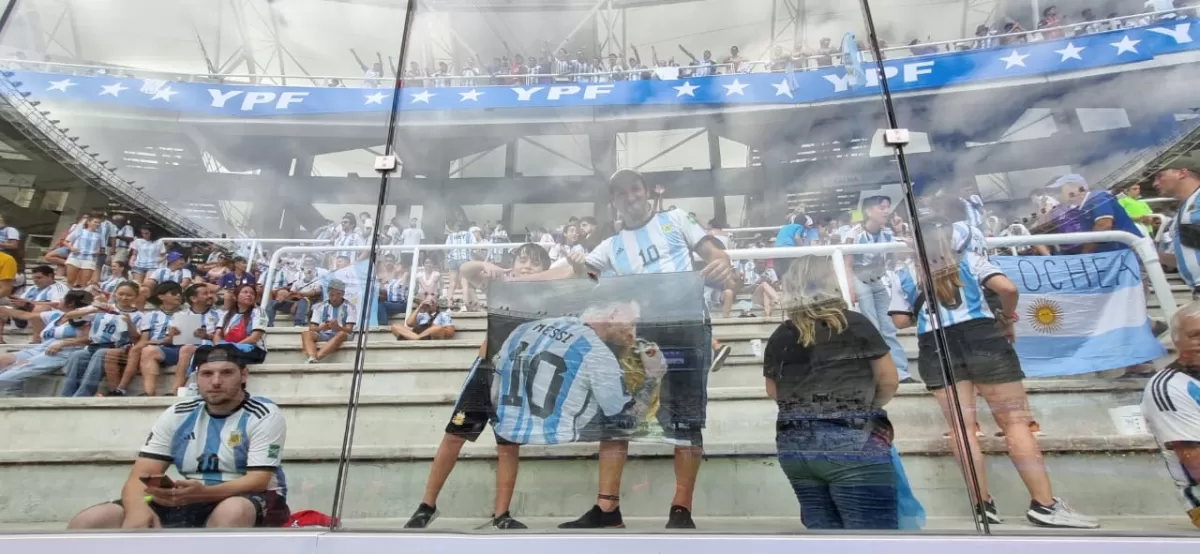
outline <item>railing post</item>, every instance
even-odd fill
[[[1137,240],[1130,245],[1135,253],[1141,260],[1154,293],[1168,322],[1170,322],[1178,308],[1159,260],[1158,253],[1154,243],[1151,239],[1143,237]]]
[[[841,248],[835,248],[831,254],[831,260],[833,264],[833,268],[844,300],[849,307],[852,303],[851,286],[850,278],[846,269],[845,256]],[[777,276],[782,280],[783,276]]]
[[[412,251],[413,253],[410,271],[409,285],[407,293],[405,317],[406,322],[413,308],[413,303],[415,294],[416,282],[416,270],[420,262],[420,245],[415,245]]]

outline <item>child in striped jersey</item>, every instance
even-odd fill
[[[429,473],[422,501],[405,526],[407,528],[426,528],[437,516],[436,503],[441,490],[456,464],[460,452],[467,441],[474,442],[489,424],[492,410],[490,377],[491,365],[486,359],[487,341],[480,347],[477,359],[472,366],[454,407]],[[472,261],[464,263],[460,269],[463,277],[473,285],[482,288],[493,279],[532,280],[543,280],[551,264],[547,250],[535,243],[527,243],[513,250],[514,264],[512,269],[505,269],[485,261]],[[512,517],[509,511],[516,483],[519,447],[497,436],[496,494],[492,525],[498,529],[526,529],[525,525]]]
[[[170,325],[172,318],[183,309],[182,287],[178,283],[169,281],[157,284],[147,300],[158,309],[145,314],[138,328],[140,335],[139,341],[130,349],[128,360],[119,384],[115,389],[109,391],[105,396],[126,396],[126,390],[140,369],[143,377],[143,388],[146,396],[155,396],[160,365],[171,366],[178,362],[179,347],[173,344],[173,339],[179,331]]]
[[[72,354],[66,366],[66,379],[59,396],[89,397],[96,394],[102,377],[106,377],[109,386],[115,388],[119,381],[122,358],[127,355],[130,345],[140,338],[139,327],[144,314],[136,309],[135,304],[138,294],[138,285],[131,281],[124,281],[112,291],[110,304],[93,306],[79,311],[99,314],[93,322],[88,347]],[[73,318],[77,312],[71,312],[66,315]]]
[[[201,325],[194,331],[194,337],[201,340],[201,345],[212,345],[215,334],[218,332],[222,316],[221,310],[214,307],[215,301],[215,295],[214,288],[206,284],[198,283],[187,286],[182,296],[189,307],[182,313],[200,316]],[[174,393],[184,386],[198,345],[187,344],[179,346],[178,359],[173,368],[174,380],[169,392]]]
[[[918,368],[927,388],[932,391],[952,427],[956,426],[946,390],[947,385],[955,386],[965,429],[977,427],[975,402],[977,393],[988,403],[997,424],[1004,432],[1009,455],[1031,496],[1027,519],[1037,526],[1095,528],[1099,525],[1096,519],[1073,512],[1061,499],[1054,496],[1041,451],[1031,428],[1032,416],[1023,383],[1024,374],[1012,345],[1019,289],[996,266],[969,250],[962,251],[955,245],[953,223],[936,216],[921,221],[933,281],[923,288],[934,292],[934,298],[926,298],[916,279],[904,270],[894,282],[889,313],[898,329],[917,325],[919,349]],[[978,480],[979,497],[974,500],[980,516],[995,524],[1002,522],[988,488],[985,461],[975,432],[966,436]],[[995,314],[985,298],[985,288],[999,295],[1001,311]],[[942,360],[950,363],[952,383],[948,383],[942,372]],[[946,352],[938,346],[936,328],[943,328]]]
[[[94,286],[94,294],[110,302],[114,301],[113,295],[118,287],[122,284],[130,281],[128,274],[128,263],[117,260],[113,260],[109,265],[110,273],[109,277],[100,282],[98,286]]]

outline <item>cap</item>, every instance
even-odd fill
[[[1062,175],[1046,187],[1049,189],[1059,189],[1068,184],[1078,184],[1087,189],[1088,185],[1084,177],[1078,174],[1071,173],[1069,174]]]
[[[172,263],[179,260],[183,257],[181,253],[173,251],[167,254],[166,259],[168,264]]]
[[[342,281],[338,279],[333,279],[328,282],[327,288],[331,290],[346,291],[346,284]]]
[[[1192,152],[1178,157],[1164,165],[1161,169],[1186,169],[1195,173],[1200,174],[1200,152]]]
[[[645,185],[645,180],[641,173],[634,169],[626,168],[615,171],[610,178],[610,187],[620,182],[632,181],[636,181]]]
[[[248,365],[261,363],[265,358],[265,352],[250,344],[223,343],[211,346],[199,346],[195,353],[195,362],[197,366],[211,362],[232,362],[240,368],[244,368]]]

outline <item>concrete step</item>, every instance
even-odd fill
[[[118,448],[137,442],[150,422],[177,398],[161,397],[132,397],[124,398],[28,398],[0,400],[0,426],[22,441],[2,447],[5,451]],[[460,384],[465,372],[428,369],[419,371],[371,371],[366,374],[356,422],[359,444],[372,447],[402,444],[434,444],[440,439],[460,386],[450,386],[457,376]],[[1109,414],[1110,409],[1139,403],[1144,382],[1131,380],[1058,379],[1026,381],[1033,414],[1049,437],[1087,437],[1118,434]],[[769,442],[774,435],[775,403],[767,399],[759,377],[756,385],[737,387],[709,387],[707,439],[718,442]],[[341,444],[348,402],[349,372],[331,374],[344,377],[335,384],[329,374],[320,375],[320,382],[347,391],[342,395],[270,396],[287,414],[290,428],[304,430],[290,435],[288,444],[303,448],[333,448]],[[937,439],[948,429],[937,403],[921,384],[904,385],[887,409],[900,437]],[[415,388],[389,393],[382,390],[386,383],[436,381],[441,389]],[[749,383],[756,382],[753,366],[730,368],[728,380]],[[277,378],[307,391],[309,385],[294,384],[310,377],[302,370]],[[989,435],[995,430],[985,403],[980,402],[978,417]],[[54,433],[40,432],[47,428],[62,430]],[[250,389],[259,392],[254,379]]]
[[[1044,438],[1040,441],[1056,494],[1069,500],[1078,511],[1096,516],[1160,518],[1182,530],[1186,521],[1174,486],[1150,436],[1076,439]],[[65,521],[82,508],[114,498],[128,473],[137,442],[117,450],[6,453],[0,459],[0,501],[9,508],[0,513],[0,522],[6,526]],[[710,518],[798,518],[798,504],[778,465],[772,442],[726,444],[711,442],[698,479],[694,514]],[[354,448],[346,482],[345,518],[405,520],[419,501],[435,446],[409,442],[399,446]],[[553,448],[523,447],[520,479],[511,510],[519,518],[573,519],[594,503],[597,472],[596,445],[580,444]],[[947,452],[945,441],[902,439],[897,441],[909,480],[931,519],[929,528],[936,529],[941,518],[967,517],[968,495],[959,469]],[[662,445],[633,444],[623,475],[622,512],[632,518],[664,518],[674,486],[671,449]],[[450,517],[483,519],[491,512],[494,489],[495,453],[489,444],[467,445],[438,502],[440,511]],[[332,503],[340,449],[293,446],[291,438],[284,452],[291,509],[326,509]],[[1001,511],[1014,525],[1020,525],[1029,499],[998,439],[985,439],[990,489]]]

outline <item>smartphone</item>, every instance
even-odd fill
[[[173,488],[174,484],[172,480],[166,475],[145,475],[140,477],[141,482],[148,487],[153,487],[165,489]]]

